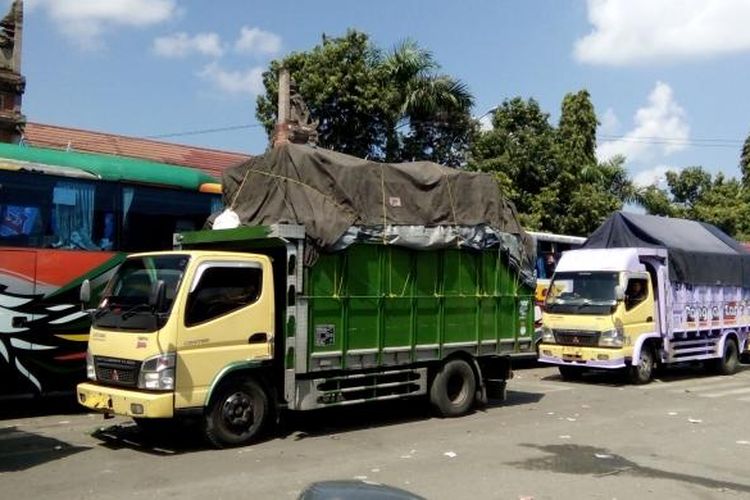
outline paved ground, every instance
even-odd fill
[[[624,386],[616,376],[594,374],[575,384],[560,380],[554,367],[517,370],[506,404],[492,406],[460,419],[434,419],[421,401],[292,415],[286,420],[278,436],[249,448],[213,451],[184,432],[149,439],[123,419],[103,421],[99,415],[60,412],[59,407],[45,408],[3,404],[0,419],[0,498],[143,498],[166,497],[197,498],[294,498],[304,486],[316,480],[357,478],[389,484],[435,499],[477,498],[600,499],[694,498],[699,499],[750,498],[750,366],[733,377],[710,377],[695,369],[668,372],[650,386]]]

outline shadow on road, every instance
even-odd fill
[[[707,477],[691,475],[642,466],[624,457],[611,453],[606,449],[589,446],[582,446],[570,444],[558,445],[542,445],[524,444],[523,446],[536,449],[545,452],[546,456],[518,462],[511,462],[507,465],[531,471],[545,471],[569,474],[591,475],[597,477],[601,477],[613,475],[625,475],[644,478],[672,480],[713,489],[727,489],[750,494],[750,485],[723,481]]]
[[[7,398],[0,399],[0,421],[5,420],[28,418],[52,415],[67,415],[85,413],[85,408],[78,404],[75,399],[75,395],[72,393],[68,396],[56,396],[33,398]]]
[[[19,430],[15,427],[0,428],[0,473],[26,470],[35,466],[66,457],[88,449],[87,447],[74,446],[59,440]]]
[[[328,436],[360,430],[429,420],[435,418],[434,413],[424,397],[409,400],[368,403],[349,407],[330,408],[303,412],[283,412],[277,426],[269,432],[266,439],[290,439],[295,441],[320,436]],[[196,422],[183,422],[156,434],[147,433],[134,424],[129,423],[112,425],[98,430],[91,435],[102,441],[102,445],[112,449],[129,448],[156,455],[173,455],[204,450],[208,447],[207,443],[202,439],[200,429]],[[503,407],[536,403],[543,398],[543,394],[509,391],[505,402],[492,400],[476,412],[501,411]]]
[[[676,382],[689,379],[698,380],[717,376],[717,374],[707,369],[700,363],[689,364],[675,365],[667,367],[660,367],[656,370],[652,383],[665,383]],[[618,387],[626,385],[631,385],[626,376],[625,372],[620,370],[592,370],[585,370],[581,375],[579,380],[567,380],[566,383],[575,384],[588,384]],[[543,377],[539,380],[559,381],[563,378],[557,373]],[[744,365],[739,367],[737,374],[750,370],[750,366]]]

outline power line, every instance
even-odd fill
[[[598,137],[601,142],[626,142],[661,145],[678,145],[702,147],[714,147],[733,148],[740,147],[745,141],[731,139],[709,138],[684,138],[670,137],[648,136],[635,136],[599,135]]]
[[[147,139],[159,139],[184,136],[198,135],[221,132],[245,129],[254,128],[263,126],[263,124],[257,123],[252,124],[245,124],[214,128],[188,131],[176,132],[152,135],[144,136]]]

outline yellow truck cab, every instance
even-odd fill
[[[577,378],[587,369],[626,370],[632,383],[644,384],[650,381],[656,364],[702,361],[717,372],[728,375],[737,371],[740,354],[748,349],[748,331],[750,322],[750,257],[715,227],[691,221],[632,214],[616,214],[589,238],[583,249],[565,252],[556,269],[544,307],[539,362],[557,365],[563,378]],[[626,243],[653,245],[626,247]]]

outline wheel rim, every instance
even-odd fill
[[[253,425],[255,418],[253,401],[250,396],[242,392],[236,392],[226,398],[223,404],[221,413],[223,421],[231,428],[242,429],[246,429]]]

